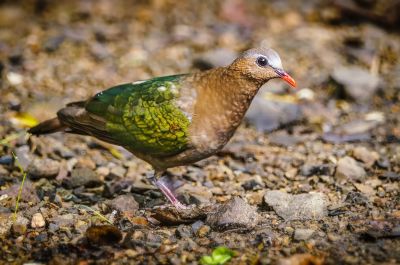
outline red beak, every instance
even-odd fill
[[[296,83],[294,79],[292,77],[282,70],[278,69],[275,69],[275,71],[279,76],[279,77],[285,81],[294,88],[296,87]]]

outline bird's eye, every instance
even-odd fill
[[[259,57],[258,57],[256,61],[257,65],[261,66],[259,67],[264,67],[268,65],[268,62],[266,58],[262,56],[261,56]]]

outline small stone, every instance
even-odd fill
[[[22,216],[18,216],[16,221],[13,223],[12,228],[13,232],[18,235],[22,235],[26,233],[28,224],[29,224],[29,220],[26,218]]]
[[[336,241],[340,240],[340,236],[338,234],[334,233],[328,233],[327,236],[328,240],[332,242],[336,242]]]
[[[103,167],[99,167],[96,169],[96,173],[102,176],[106,176],[110,174],[110,169],[106,167],[102,166]]]
[[[354,185],[357,189],[358,190],[364,194],[365,194],[369,197],[373,195],[375,195],[376,192],[375,192],[374,188],[367,184],[358,183],[354,183]]]
[[[269,135],[269,141],[271,144],[280,146],[284,147],[288,147],[293,146],[301,142],[302,140],[301,138],[290,134],[284,130],[282,130],[280,131],[274,132],[270,134]]]
[[[305,164],[301,167],[300,171],[301,175],[306,176],[318,175],[317,176],[323,175],[327,175],[329,176],[333,174],[334,172],[334,166],[330,164],[322,164],[318,165],[310,164]]]
[[[250,179],[242,184],[242,186],[245,190],[249,191],[250,190],[259,190],[263,188],[264,186],[264,184],[258,179]]]
[[[32,203],[33,205],[37,204],[40,200],[38,196],[35,188],[33,184],[30,180],[26,180],[24,184],[24,188],[22,189],[21,200],[21,201],[26,202]],[[21,184],[20,183],[16,183],[7,189],[1,190],[0,191],[0,196],[7,194],[9,198],[10,197],[15,198],[18,196]],[[13,200],[12,203],[12,207],[15,207],[15,200]]]
[[[111,169],[110,174],[112,177],[113,178],[123,178],[125,175],[127,170],[124,167],[120,166],[116,166]]]
[[[61,45],[64,41],[65,40],[65,36],[61,34],[61,35],[52,36],[47,39],[44,44],[44,49],[48,52],[53,52],[57,50]]]
[[[363,167],[356,161],[352,158],[347,156],[346,157],[340,158],[337,164],[336,173],[336,175],[335,173],[336,178],[343,182],[349,180],[359,181],[363,180],[366,176],[366,173]]]
[[[192,237],[192,231],[190,227],[182,224],[183,225],[179,225],[176,230],[175,233],[178,238],[188,238]]]
[[[56,216],[51,219],[51,221],[55,227],[69,227],[75,224],[76,221],[74,215],[70,213],[69,214],[59,215]]]
[[[22,168],[26,170],[30,164],[31,164],[33,159],[33,155],[30,152],[30,148],[28,145],[24,145],[15,149],[15,153]]]
[[[178,199],[179,199],[184,203],[191,205],[192,204],[200,205],[201,204],[208,204],[212,198],[212,195],[211,190],[203,186],[196,186],[186,183],[181,186],[174,191],[178,194],[179,194]]]
[[[257,224],[259,220],[259,216],[257,212],[255,207],[251,206],[245,202],[241,197],[235,197],[217,208],[215,212],[210,213],[207,215],[206,224],[210,225],[213,228],[219,230],[224,230],[236,228],[240,228],[249,229],[253,228]]]
[[[199,237],[205,237],[211,230],[210,226],[206,225],[202,225],[198,230],[196,234]]]
[[[31,223],[31,227],[34,228],[40,228],[44,227],[46,223],[45,222],[43,215],[40,213],[35,213],[32,217]]]
[[[264,200],[268,206],[272,207],[278,215],[286,220],[317,220],[321,219],[327,215],[327,211],[326,198],[324,194],[320,193],[307,193],[295,195],[292,195],[282,191],[276,190],[268,191],[264,197]]]
[[[93,57],[98,60],[103,60],[111,56],[110,52],[104,44],[98,43],[93,43],[90,47],[90,52]]]
[[[1,156],[0,159],[0,165],[11,165],[13,161],[13,157],[10,155],[3,155],[5,156]]]
[[[133,196],[129,194],[123,194],[125,195],[120,195],[115,198],[105,203],[112,209],[114,209],[119,211],[125,215],[129,216],[133,216],[135,213],[139,208],[139,203],[135,200]]]
[[[79,168],[73,169],[71,173],[71,177],[68,181],[69,185],[74,188],[83,186],[86,187],[95,187],[101,185],[101,181],[96,173],[92,169],[88,168],[84,167],[86,168]]]
[[[324,259],[319,257],[317,257],[307,253],[303,253],[305,254],[296,254],[290,257],[281,259],[277,262],[277,265],[305,265],[309,264],[310,265],[323,265],[324,263]]]
[[[20,85],[23,81],[23,76],[21,74],[13,72],[8,72],[6,76],[7,79],[10,84],[10,85],[15,86]]]
[[[293,239],[299,241],[305,241],[309,239],[314,234],[315,230],[311,229],[295,229]]]
[[[28,165],[27,171],[30,176],[35,179],[38,178],[51,178],[55,177],[59,173],[60,167],[60,163],[57,161],[47,158],[43,159],[34,159],[29,166]]]
[[[9,232],[12,227],[13,222],[12,218],[12,214],[9,212],[5,213],[0,213],[0,235],[3,236],[9,233]]]
[[[380,158],[377,162],[377,166],[383,169],[387,169],[390,168],[390,160],[386,157],[382,157],[384,158]]]
[[[400,179],[400,174],[398,173],[393,172],[389,171],[385,172],[383,174],[379,176],[379,178],[391,180],[395,181],[399,181]]]
[[[200,228],[200,227],[204,225],[204,222],[200,220],[199,220],[195,222],[191,225],[193,233],[197,233],[197,232]]]
[[[368,150],[367,148],[363,147],[359,146],[361,147],[356,147],[353,151],[353,156],[358,160],[362,161],[368,167],[370,167],[375,164],[375,163],[380,157],[378,153],[374,151]]]
[[[294,232],[294,228],[289,226],[284,228],[285,232],[286,233],[290,235],[292,235]]]
[[[59,230],[59,226],[53,223],[50,223],[48,227],[48,231],[51,233],[54,233]]]
[[[345,199],[345,202],[349,203],[353,205],[367,205],[370,203],[368,198],[366,196],[359,192],[354,192],[352,191],[348,193]]]

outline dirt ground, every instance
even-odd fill
[[[154,0],[150,1],[61,1],[30,0],[26,1],[1,1],[0,10],[0,264],[199,264],[201,258],[220,245],[235,251],[230,264],[400,264],[400,35],[400,1],[247,1],[243,0],[205,1]],[[166,181],[174,179],[179,197],[184,203],[199,205],[198,212],[188,217],[176,215],[166,204],[163,195],[146,181],[151,167],[121,148],[105,144],[90,137],[58,133],[42,137],[26,137],[26,129],[39,121],[54,117],[56,111],[70,101],[81,100],[113,85],[159,76],[196,71],[228,64],[241,51],[262,45],[272,47],[280,53],[284,68],[297,80],[298,90],[292,90],[281,81],[274,81],[265,86],[254,101],[244,121],[229,144],[218,155],[190,166],[171,169]],[[24,172],[27,172],[16,217],[13,215]]]

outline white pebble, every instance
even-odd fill
[[[40,228],[45,226],[45,221],[43,215],[40,213],[35,213],[32,218],[31,223],[31,227],[34,228]]]
[[[23,78],[22,75],[19,74],[14,72],[8,72],[6,77],[7,77],[8,82],[12,85],[18,85],[22,83],[23,82]]]

